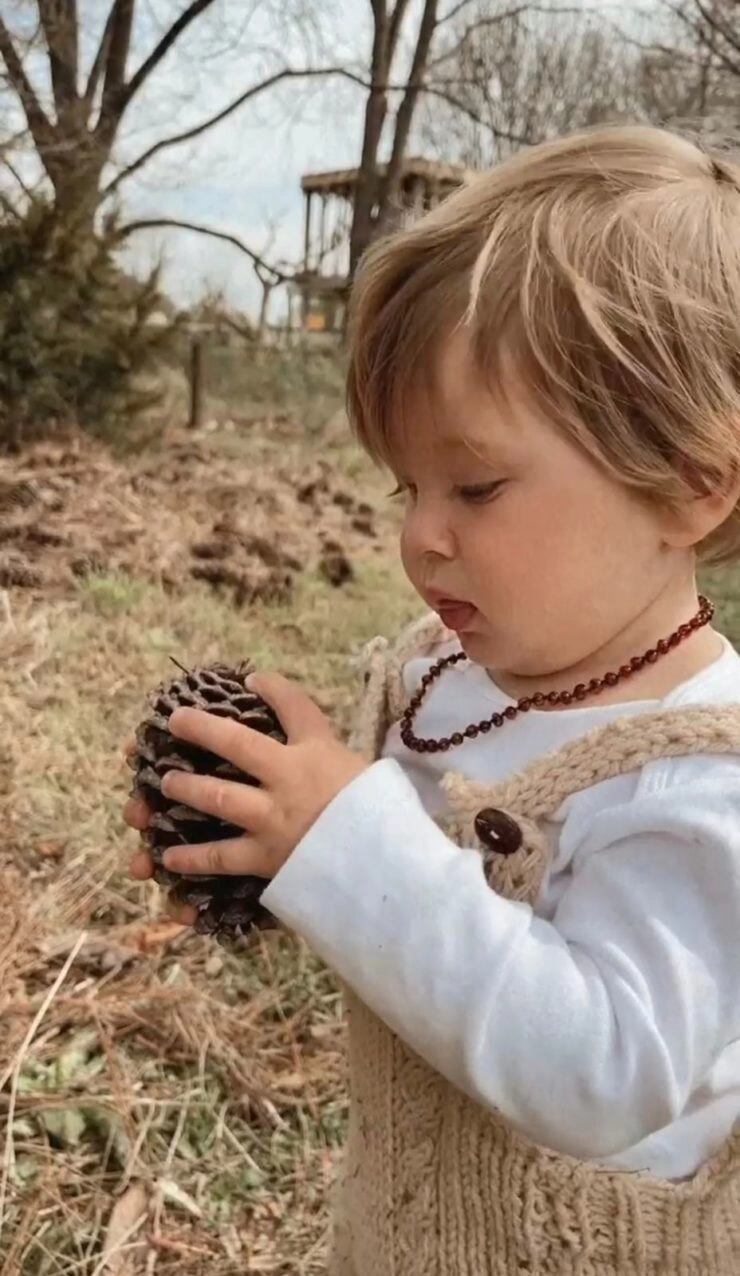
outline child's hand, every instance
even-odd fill
[[[171,770],[162,778],[165,795],[245,829],[243,837],[168,849],[164,857],[164,867],[187,874],[255,874],[269,879],[275,875],[330,801],[369,765],[362,756],[340,743],[328,718],[304,691],[277,673],[259,673],[248,683],[273,707],[289,739],[284,745],[250,728],[201,710],[184,708],[174,711],[169,721],[172,734],[200,746],[228,760],[260,781],[261,787]],[[139,829],[146,827],[149,809],[140,799],[129,799],[123,811],[126,822]],[[151,876],[151,859],[142,851],[130,862],[132,876]]]

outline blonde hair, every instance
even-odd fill
[[[465,323],[476,365],[487,378],[503,377],[504,350],[512,352],[530,390],[548,418],[618,479],[647,498],[675,509],[690,496],[726,484],[740,463],[740,168],[724,154],[705,152],[689,140],[658,128],[625,126],[593,129],[525,150],[471,181],[414,225],[372,246],[361,265],[352,295],[348,397],[349,419],[357,439],[377,465],[390,464],[401,401],[440,340]],[[726,564],[740,555],[740,506],[696,549],[703,563]]]

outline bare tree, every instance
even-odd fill
[[[654,20],[643,33],[640,43],[643,99],[646,112],[656,122],[668,124],[691,124],[696,130],[718,134],[736,134],[740,120],[740,6],[736,0],[663,0],[658,31]]]
[[[616,36],[601,17],[579,7],[547,5],[512,5],[499,0],[485,5],[486,15],[452,30],[427,70],[433,84],[448,84],[454,92],[447,112],[427,110],[424,119],[424,135],[434,148],[477,168],[495,162],[514,150],[583,126],[641,115],[639,54]]]
[[[373,23],[373,40],[370,64],[370,84],[365,111],[362,147],[350,241],[350,269],[351,273],[373,235],[375,226],[384,220],[386,210],[396,191],[414,112],[436,25],[439,0],[425,0],[418,25],[411,69],[396,116],[391,157],[381,190],[380,163],[380,146],[388,113],[388,104],[393,66],[409,0],[377,0],[370,0]]]
[[[683,3],[670,3],[668,7],[675,17],[689,32],[695,47],[710,54],[716,66],[733,77],[740,77],[740,7],[736,0],[684,0]]]
[[[440,152],[451,159],[450,138],[468,137],[478,129],[505,148],[520,146],[539,136],[521,98],[522,30],[527,19],[543,10],[542,4],[472,0],[425,0],[412,10],[407,0],[370,0],[373,24],[373,38],[360,167],[350,244],[350,269],[351,273],[371,238],[385,229],[396,215],[403,169],[415,119],[423,102],[425,127],[416,130],[428,140],[435,133]],[[536,101],[537,83],[541,86],[549,76],[541,69],[535,78],[535,57],[529,57],[529,107]],[[404,75],[396,72],[404,36],[411,52]],[[566,5],[553,5],[549,11],[553,24],[574,11]],[[548,59],[548,40],[541,39],[536,57]],[[493,90],[494,64],[502,85]],[[503,86],[505,103],[495,101]],[[386,163],[380,161],[385,149],[390,154]],[[513,75],[516,83],[502,84]]]
[[[97,207],[162,152],[202,136],[254,98],[283,82],[344,74],[345,68],[280,65],[242,90],[232,101],[191,127],[165,135],[124,166],[104,184],[104,173],[116,160],[116,144],[120,140],[128,113],[140,92],[158,74],[167,55],[213,6],[216,0],[192,0],[170,24],[132,72],[127,69],[133,58],[132,35],[138,0],[106,0],[110,6],[91,65],[83,71],[81,55],[82,21],[76,0],[32,0],[23,8],[27,19],[22,32],[12,31],[0,13],[0,68],[4,68],[5,82],[24,116],[36,155],[52,188],[54,207],[63,218],[75,217],[90,227]],[[44,103],[43,83],[50,82],[51,101]],[[34,62],[36,76],[28,68]],[[39,55],[46,65],[39,68]]]

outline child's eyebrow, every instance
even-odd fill
[[[440,442],[451,450],[463,452],[467,455],[494,464],[500,463],[505,459],[503,449],[496,446],[495,442],[487,440],[478,441],[474,440],[467,441],[457,436],[440,439]],[[478,442],[477,450],[472,444]]]

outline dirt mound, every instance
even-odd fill
[[[288,600],[297,573],[318,568],[337,588],[354,577],[353,559],[380,550],[378,514],[322,456],[303,462],[277,459],[259,467],[223,454],[213,439],[172,430],[161,454],[148,454],[126,463],[114,458],[104,445],[80,434],[31,446],[18,456],[0,458],[0,588],[20,588],[47,596],[72,591],[76,578],[95,572],[123,572],[160,583],[165,589],[176,589],[191,577],[230,593],[237,606],[261,599]]]

